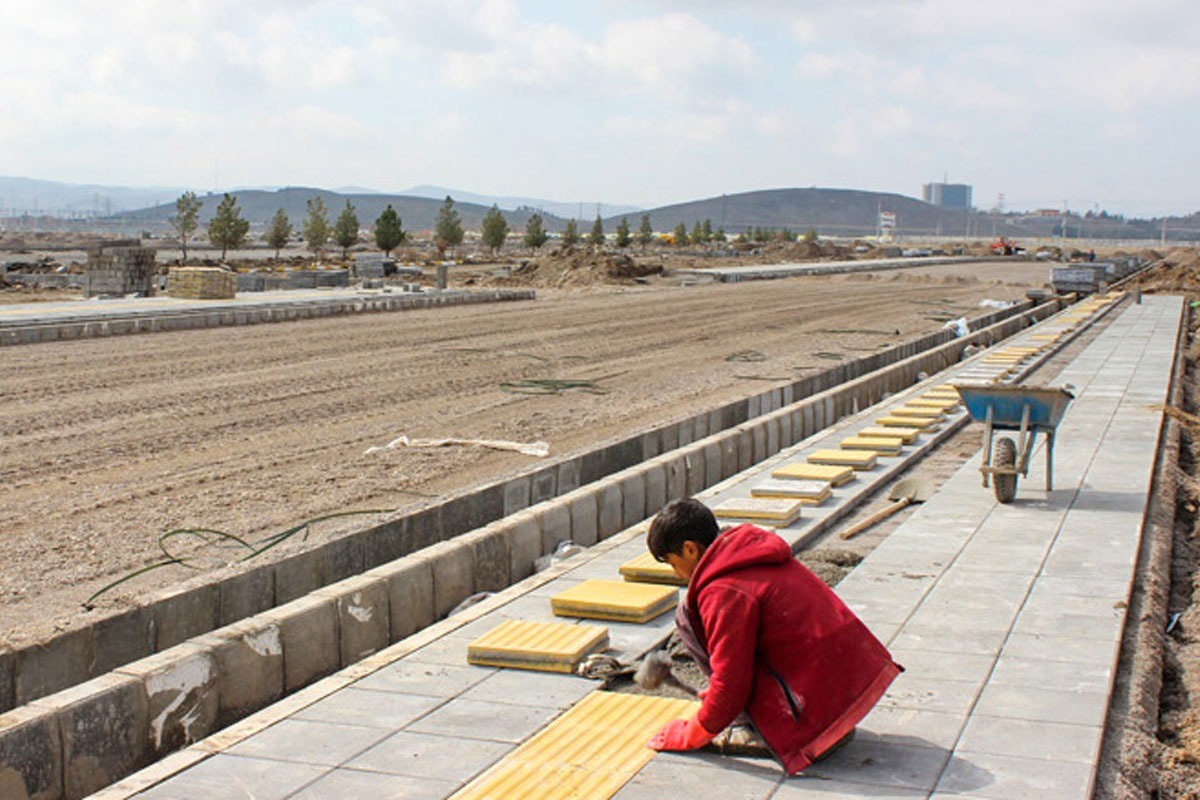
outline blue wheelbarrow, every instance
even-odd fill
[[[991,384],[954,384],[973,420],[985,423],[984,452],[980,469],[985,489],[991,481],[998,503],[1009,503],[1015,498],[1018,476],[1027,477],[1030,459],[1036,437],[1039,432],[1045,435],[1046,473],[1046,490],[1051,492],[1053,479],[1053,452],[1056,429],[1074,395],[1065,387],[1058,388]],[[995,438],[995,431],[1017,431],[1017,441],[1009,437]]]

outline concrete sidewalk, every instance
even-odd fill
[[[965,465],[840,584],[837,589],[908,669],[867,719],[854,743],[797,778],[785,778],[776,764],[699,754],[659,754],[615,796],[621,799],[685,796],[767,798],[1090,797],[1162,417],[1149,406],[1166,401],[1182,310],[1180,298],[1147,297],[1142,305],[1127,305],[1055,382],[1074,384],[1077,396],[1058,431],[1054,492],[1045,492],[1039,452],[1012,505],[1000,506],[980,483],[978,456]],[[551,619],[548,596],[588,577],[616,578],[618,566],[644,550],[639,529],[634,529],[594,548],[594,557],[530,580],[490,611],[444,635],[418,635],[120,784],[102,795],[153,798],[447,797],[594,689],[596,684],[576,677],[467,666],[465,645],[506,618]],[[646,625],[607,623],[617,656],[636,654],[665,636],[672,625],[668,614]],[[729,490],[729,481],[704,499]]]

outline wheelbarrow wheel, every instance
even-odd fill
[[[993,456],[993,466],[1016,470],[1016,444],[1011,438],[1003,437],[996,440]],[[995,499],[1002,504],[1007,504],[1015,498],[1017,483],[1017,476],[1014,472],[1009,474],[996,473],[992,474]]]

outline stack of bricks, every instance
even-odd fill
[[[355,277],[360,278],[384,277],[395,269],[395,262],[381,253],[357,253],[354,257],[353,267]]]
[[[235,273],[223,269],[211,267],[179,267],[170,270],[168,278],[168,294],[173,297],[191,299],[231,299],[235,297],[237,280]]]
[[[89,250],[86,271],[85,296],[116,295],[121,296],[133,294],[147,296],[152,295],[156,272],[155,251],[132,244],[121,243],[97,246]]]

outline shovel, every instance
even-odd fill
[[[933,495],[936,488],[930,481],[916,478],[910,478],[896,482],[889,495],[892,504],[874,513],[843,531],[839,534],[842,540],[847,540],[868,528],[889,517],[909,505],[923,502]]]

